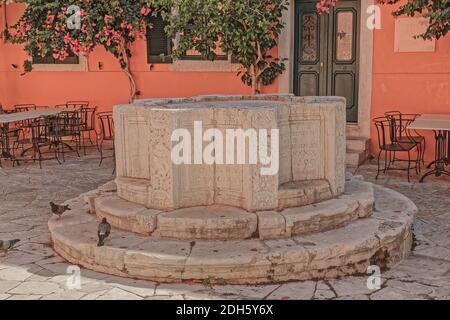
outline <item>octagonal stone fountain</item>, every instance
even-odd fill
[[[166,282],[197,281],[215,281],[219,283],[260,283],[317,278],[327,278],[364,272],[371,263],[387,268],[397,263],[409,253],[412,235],[411,228],[416,207],[410,200],[393,191],[362,181],[360,177],[345,175],[345,99],[336,97],[296,97],[289,95],[263,95],[255,97],[237,96],[204,96],[191,98],[143,100],[130,105],[116,106],[114,110],[116,141],[117,177],[115,181],[68,202],[74,209],[61,220],[52,219],[49,223],[55,250],[66,259],[91,269],[115,275]],[[202,151],[209,144],[214,146],[214,156],[223,144],[236,153],[243,151],[247,160],[256,149],[246,148],[250,143],[228,145],[226,140],[228,129],[256,130],[262,133],[270,148],[278,170],[264,175],[265,164],[245,162],[235,164],[223,161],[176,164],[173,160],[174,132],[182,129]],[[99,219],[105,217],[115,227],[104,247],[96,247],[96,227]],[[198,137],[198,122],[203,130],[216,129],[216,136],[208,142]],[[187,159],[194,159],[196,151],[190,150]]]

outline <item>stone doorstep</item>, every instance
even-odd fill
[[[346,142],[346,147],[347,151],[355,151],[362,152],[360,151],[368,152],[368,151],[370,147],[370,139],[358,137],[347,137]]]
[[[148,209],[142,205],[130,202],[110,193],[105,196],[99,196],[94,200],[96,213],[99,218],[106,217],[113,226],[122,230],[135,232],[140,234],[168,238],[191,240],[199,239],[222,240],[248,239],[254,237],[262,239],[274,239],[283,238],[335,229],[359,218],[364,218],[371,215],[374,201],[373,190],[369,184],[356,180],[348,181],[346,188],[350,191],[336,199],[327,200],[315,204],[286,209],[280,212],[274,211],[269,211],[250,213],[242,209],[226,206],[216,205],[205,207],[184,208],[169,212]]]
[[[144,236],[114,229],[104,247],[96,247],[96,232],[98,222],[95,217],[78,208],[70,212],[61,219],[53,218],[49,220],[49,227],[56,252],[72,263],[78,264],[92,270],[120,276],[164,282],[181,282],[185,280],[203,282],[206,278],[218,283],[237,284],[258,284],[282,281],[330,278],[364,272],[368,265],[375,263],[381,266],[391,267],[408,255],[411,243],[411,227],[413,222],[415,206],[405,197],[395,192],[376,186],[377,201],[391,204],[387,212],[377,212],[373,217],[357,220],[338,229],[280,240],[261,240],[257,239],[221,241],[217,240],[204,240],[188,241]],[[397,210],[399,206],[411,211]]]

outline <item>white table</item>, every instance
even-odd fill
[[[15,113],[5,114],[0,114],[0,124],[11,123],[35,119],[43,116],[47,116],[56,115],[62,112],[69,112],[76,111],[76,109],[68,108],[61,109],[59,108],[51,109],[50,108],[46,109],[32,110],[28,111]]]
[[[427,119],[444,120],[450,120],[450,114],[424,114],[420,116],[416,119]]]
[[[2,138],[1,142],[2,148],[0,156],[0,159],[12,160],[14,164],[14,162],[18,162],[17,158],[11,153],[10,139],[9,132],[9,124],[24,121],[31,120],[46,116],[50,116],[59,114],[63,112],[70,112],[77,111],[77,109],[71,108],[55,108],[53,109],[48,108],[40,109],[8,114],[0,114],[0,129],[2,132]]]
[[[438,177],[444,174],[450,177],[450,172],[446,170],[445,166],[450,164],[450,141],[449,137],[450,127],[450,115],[429,114],[425,114],[415,119],[415,121],[408,126],[408,129],[419,130],[430,130],[434,132],[436,144],[435,155],[435,160],[428,165],[428,168],[434,165],[434,169],[424,174],[419,182],[423,182],[425,178],[431,175],[434,175]]]

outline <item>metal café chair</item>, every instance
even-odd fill
[[[79,151],[81,148],[81,114],[79,110],[73,111],[63,111],[57,115],[58,123],[58,132],[60,136],[61,142],[61,152],[63,157],[63,161],[65,161],[65,148],[76,152],[78,157],[80,157]],[[73,147],[68,142],[72,142],[76,145]]]
[[[86,155],[86,132],[90,143],[92,147],[93,141],[91,136],[92,132],[95,134],[95,140],[98,147],[98,141],[97,136],[98,136],[96,128],[96,119],[95,114],[96,116],[97,107],[86,107],[80,110],[81,120],[80,130],[82,147],[83,147],[84,155]]]
[[[57,125],[54,117],[41,117],[34,120],[30,123],[31,143],[33,152],[32,159],[34,162],[39,161],[39,166],[42,170],[42,162],[48,160],[57,160],[61,165],[58,155],[60,143],[55,139],[55,135],[50,134],[52,127],[54,131]],[[49,154],[53,154],[53,157],[44,157],[45,154]],[[47,151],[44,149],[47,148]]]
[[[408,130],[408,126],[415,121],[419,114],[412,114],[402,113],[399,111],[389,111],[384,114],[388,117],[395,120],[397,132],[396,131],[397,141],[400,142],[404,142],[417,143],[419,148],[421,162],[424,164],[424,157],[425,153],[426,143],[425,137],[420,134],[417,130],[409,129]]]
[[[13,166],[15,166],[16,161],[19,165],[19,163],[16,159],[16,153],[18,146],[17,142],[19,139],[20,129],[17,128],[9,129],[9,126],[5,125],[5,127],[0,128],[0,169],[2,166],[1,158],[12,160]]]
[[[379,149],[377,167],[377,173],[376,178],[377,180],[381,171],[385,174],[389,170],[407,170],[408,182],[410,181],[410,170],[415,169],[416,173],[419,173],[419,169],[421,158],[418,143],[398,141],[397,136],[399,130],[397,122],[393,118],[387,117],[380,117],[373,119],[373,121],[377,130],[378,145]],[[395,161],[407,161],[407,168],[391,167]],[[407,160],[395,159],[395,153],[407,153]],[[384,168],[380,169],[380,161],[383,151],[384,153]],[[417,158],[412,160],[411,153],[415,148],[417,152]],[[412,163],[416,163],[414,167],[410,167]]]
[[[114,133],[114,129],[113,112],[102,112],[97,114],[100,126],[100,133],[99,137],[100,141],[98,145],[98,149],[101,157],[99,165],[100,167],[102,164],[104,159],[109,158],[104,156],[104,151],[112,151],[112,156],[108,156],[113,158],[115,163]],[[109,141],[112,143],[112,147],[104,149],[104,143]],[[114,171],[115,173],[115,168]]]

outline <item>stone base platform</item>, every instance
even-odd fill
[[[234,207],[219,205],[186,208],[167,212],[149,209],[142,205],[124,200],[114,193],[95,197],[93,210],[99,218],[106,217],[113,226],[122,230],[135,232],[141,234],[169,238],[191,240],[197,239],[214,240],[233,240],[254,238],[267,239],[289,238],[294,236],[325,231],[339,228],[359,218],[365,218],[371,215],[374,201],[372,184],[357,180],[353,180],[346,183],[346,193],[338,198],[300,207],[291,208],[280,211],[265,211],[253,213]],[[310,192],[308,198],[318,200],[321,196],[314,196],[314,189],[322,185],[321,182],[297,183],[294,187],[284,186],[283,191],[284,199],[289,199],[289,192],[298,194],[298,185],[307,185]],[[295,202],[302,198],[297,196]]]
[[[292,182],[288,182],[281,185],[278,190],[277,201],[277,210],[280,211],[288,208],[304,206],[331,199],[333,198],[333,193],[327,180],[323,179],[315,179],[311,180],[304,180]],[[148,200],[149,189],[151,188],[151,181],[146,179],[142,179],[123,177],[119,177],[116,179],[117,187],[117,192],[119,197],[130,202],[139,204],[143,206],[151,206]],[[214,202],[211,198],[211,203],[208,205],[214,205]]]
[[[48,222],[55,251],[70,262],[97,271],[120,276],[164,282],[177,282],[188,281],[236,284],[254,284],[298,280],[332,278],[365,272],[369,265],[376,264],[381,267],[391,267],[409,254],[412,241],[411,229],[415,213],[417,209],[411,201],[397,192],[378,186],[373,186],[375,198],[374,213],[369,217],[352,221],[339,228],[328,231],[274,240],[249,239],[245,240],[179,240],[163,238],[155,236],[144,236],[128,231],[113,230],[104,247],[96,247],[96,233],[98,222],[96,216],[86,213],[93,209],[94,199],[100,195],[114,199],[114,188],[106,187],[69,201],[72,210],[60,219],[53,218]],[[348,190],[361,189],[356,182],[349,185]],[[362,197],[357,210],[365,210],[362,205],[367,197]],[[341,198],[352,197],[352,192],[348,191]]]

